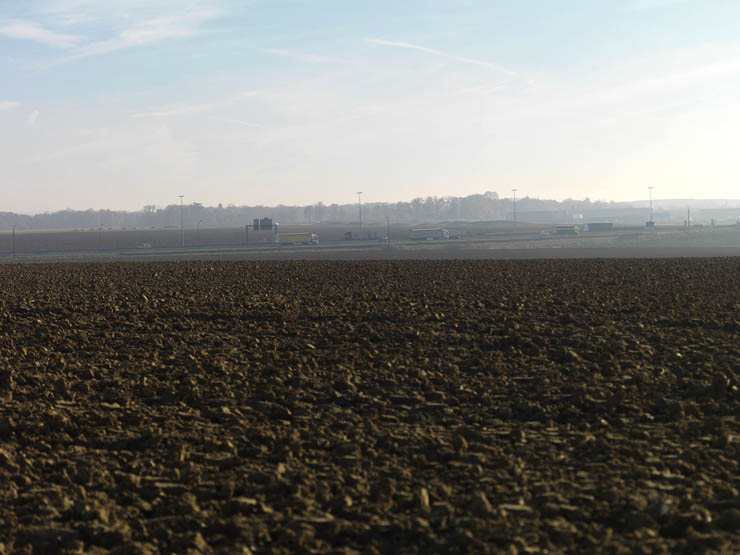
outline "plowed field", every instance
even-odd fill
[[[731,259],[329,262],[224,262],[27,265],[0,266],[0,552],[69,553],[352,552],[734,552],[740,540],[740,258]]]

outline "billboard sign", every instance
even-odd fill
[[[253,226],[254,230],[271,230],[273,227],[273,220],[270,218],[264,218],[260,219],[254,219]]]

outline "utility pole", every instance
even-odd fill
[[[362,242],[364,235],[363,230],[362,217],[362,213],[361,198],[362,192],[357,192],[358,198],[359,210],[360,232],[360,239]]]
[[[512,189],[513,194],[514,212],[514,225],[516,228],[517,222],[517,212],[516,197],[516,193],[518,189],[514,188],[516,189]]]
[[[184,249],[185,244],[184,225],[183,199],[184,195],[179,195],[179,196],[181,203],[181,245]]]

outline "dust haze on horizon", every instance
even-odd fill
[[[354,202],[360,190],[367,202],[407,201],[418,196],[463,196],[486,191],[559,200],[569,197],[621,201],[647,199],[647,187],[653,187],[653,198],[739,198],[740,171],[735,146],[740,140],[740,3],[729,0],[578,0],[568,1],[438,0],[380,1],[363,5],[332,0],[159,0],[5,0],[0,7],[0,212],[36,213],[71,208],[138,210],[143,206],[198,202],[207,205],[298,205]]]

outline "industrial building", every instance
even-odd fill
[[[613,223],[609,222],[594,222],[585,224],[585,230],[589,232],[609,232],[613,230]]]
[[[388,238],[387,233],[378,231],[368,230],[363,230],[362,233],[356,231],[352,231],[346,232],[344,236],[345,240],[386,241]]]
[[[433,228],[429,229],[413,229],[410,231],[409,238],[413,240],[445,240],[449,239],[449,232],[447,229],[439,228]]]

